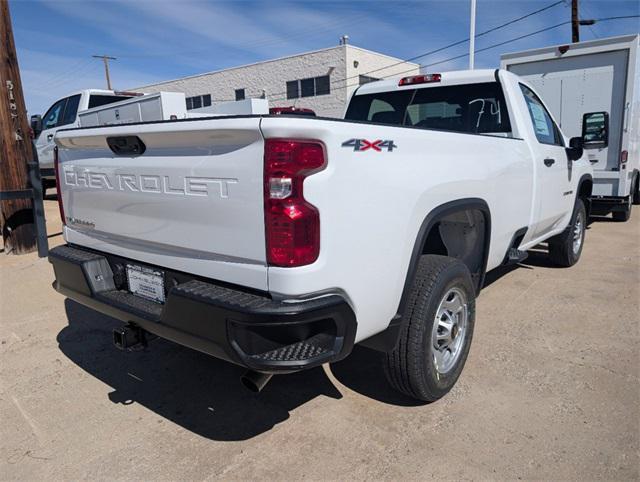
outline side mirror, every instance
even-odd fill
[[[570,161],[575,161],[581,158],[583,154],[583,137],[572,137],[569,142],[569,147],[565,148],[567,153],[567,156]]]
[[[33,132],[34,139],[38,137],[42,130],[42,119],[41,115],[33,115],[30,119],[30,125]]]
[[[608,146],[609,128],[609,114],[606,112],[592,112],[583,115],[582,134],[584,148],[603,148]]]

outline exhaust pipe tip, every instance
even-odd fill
[[[255,393],[261,392],[262,390],[270,380],[272,378],[272,374],[267,374],[254,371],[248,369],[240,378],[241,382],[245,388]]]

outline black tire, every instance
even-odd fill
[[[632,189],[631,194],[633,197],[632,204],[635,205],[640,205],[640,175],[636,174],[634,184],[632,185]]]
[[[43,200],[46,196],[47,189],[55,187],[55,181],[46,179],[42,179],[41,182],[42,188],[42,192]]]
[[[578,198],[575,203],[573,213],[569,225],[565,231],[549,240],[549,256],[552,262],[557,265],[563,267],[571,267],[579,261],[584,244],[585,232],[587,220],[585,205],[583,200]],[[581,224],[580,241],[578,249],[574,250],[574,234],[579,220]]]
[[[616,211],[612,212],[612,218],[617,222],[626,222],[630,219],[631,215],[631,205],[624,210],[622,211]]]
[[[475,290],[468,268],[459,260],[445,256],[431,255],[423,255],[420,259],[405,310],[398,342],[394,350],[387,354],[385,362],[385,373],[390,384],[399,391],[413,398],[428,402],[437,400],[449,392],[456,382],[464,366],[472,340],[475,316]],[[452,367],[445,373],[439,372],[435,360],[435,348],[432,342],[433,331],[437,313],[444,296],[453,289],[457,290],[464,295],[466,302],[466,327],[463,332],[452,330],[453,338],[463,333],[464,337],[460,342],[458,355],[454,358]]]

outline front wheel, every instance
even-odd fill
[[[570,223],[565,231],[549,240],[549,255],[551,260],[557,265],[564,267],[571,267],[579,261],[583,247],[585,235],[586,223],[587,219],[585,206],[583,200],[578,198],[575,204]]]
[[[445,256],[423,255],[420,259],[403,318],[399,340],[393,351],[387,354],[385,362],[385,372],[390,383],[397,390],[413,398],[425,401],[435,401],[449,392],[456,382],[465,364],[473,334],[475,315],[475,290],[468,268],[459,260]]]

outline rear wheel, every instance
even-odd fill
[[[425,401],[435,401],[449,392],[456,382],[465,364],[473,334],[475,315],[475,289],[468,269],[460,260],[444,256],[424,255],[420,259],[404,315],[398,343],[392,352],[387,354],[385,368],[387,378],[393,387],[410,397]]]
[[[633,197],[634,196],[630,195],[627,203],[624,208],[620,211],[613,211],[612,216],[615,221],[621,222],[625,222],[629,220],[631,215],[631,212],[633,204]]]
[[[635,181],[632,188],[631,194],[633,198],[633,204],[636,205],[640,205],[640,175],[636,174],[635,179]]]
[[[566,230],[549,240],[549,255],[552,261],[557,265],[564,267],[570,267],[577,263],[580,258],[584,242],[587,217],[584,202],[579,197],[576,201],[570,223]]]
[[[45,198],[47,190],[47,189],[55,187],[55,181],[47,179],[43,179],[41,180],[42,190],[42,194],[43,198]]]

